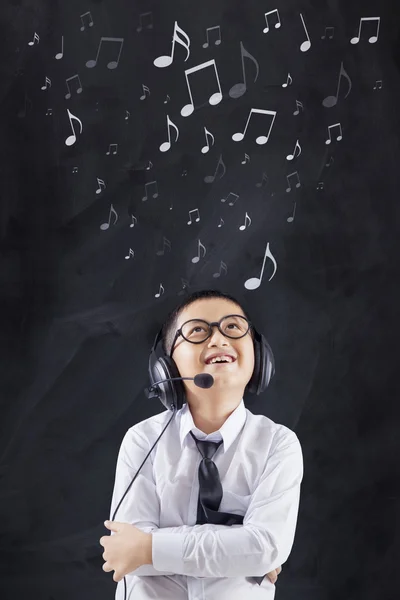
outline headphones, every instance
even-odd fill
[[[150,353],[148,369],[151,385],[160,380],[168,379],[168,381],[158,384],[160,392],[158,396],[163,405],[169,410],[180,410],[186,402],[186,396],[184,384],[182,380],[178,380],[170,381],[170,379],[181,377],[176,364],[172,357],[165,354],[162,347],[162,327],[157,334]],[[275,373],[275,360],[272,350],[265,337],[257,332],[253,325],[251,325],[254,335],[253,341],[255,361],[253,373],[251,378],[243,391],[258,395],[267,388],[272,377]]]

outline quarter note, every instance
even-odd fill
[[[369,37],[368,41],[372,44],[372,43],[376,43],[379,37],[380,19],[380,17],[364,17],[360,19],[360,21],[358,35],[354,37],[350,40],[351,44],[358,44],[360,40],[361,29],[363,24],[363,22],[372,21],[376,21],[377,23],[376,35]]]
[[[247,89],[246,72],[244,60],[245,57],[251,60],[254,64],[256,68],[256,74],[253,83],[256,83],[259,73],[259,65],[256,59],[246,50],[240,41],[241,53],[241,60],[242,66],[243,82],[236,83],[230,90],[228,95],[232,98],[236,98],[240,97],[245,93]]]
[[[66,79],[66,83],[68,91],[66,95],[65,96],[66,100],[71,98],[71,90],[69,85],[69,81],[77,80],[77,86],[76,93],[79,94],[82,92],[82,86],[79,75],[77,74],[73,76]]]
[[[174,26],[173,37],[171,55],[167,55],[161,56],[155,59],[153,64],[157,67],[162,68],[170,66],[173,62],[175,47],[176,42],[183,46],[187,50],[187,55],[185,59],[185,63],[188,59],[190,54],[189,45],[190,47],[190,39],[188,35],[180,28],[176,20]]]
[[[119,43],[119,51],[118,55],[117,60],[111,61],[107,63],[107,68],[112,70],[118,67],[124,41],[124,38],[102,37],[100,41],[96,57],[94,60],[90,60],[86,62],[86,68],[92,68],[96,66],[103,42],[107,43],[114,42]]]
[[[201,152],[204,154],[208,152],[210,147],[207,136],[208,134],[212,139],[212,145],[214,145],[214,137],[204,126],[206,142],[207,145],[202,147]]]
[[[287,218],[287,222],[292,222],[294,221],[296,206],[297,203],[295,199],[294,206],[293,214]]]
[[[192,262],[195,263],[199,262],[200,258],[200,248],[203,248],[204,252],[203,257],[203,259],[206,253],[206,249],[203,244],[202,244],[200,240],[198,240],[198,256],[192,258]]]
[[[214,59],[212,59],[189,69],[185,70],[185,76],[188,90],[191,102],[183,107],[181,110],[181,115],[185,117],[191,115],[194,111],[194,104],[189,80],[188,76],[203,69],[210,67],[214,67],[214,69],[219,91],[211,95],[209,99],[209,105],[216,105],[220,103],[222,99],[222,94],[220,82],[217,69],[216,64]]]
[[[218,179],[220,179],[225,175],[226,171],[226,167],[222,159],[222,155],[220,155],[216,170],[213,176],[207,175],[204,179],[205,183],[212,183],[215,181],[218,170],[221,166],[221,168],[223,172],[222,173]]]
[[[179,130],[177,126],[170,120],[168,114],[167,117],[167,125],[168,137],[168,141],[161,144],[159,148],[161,152],[165,152],[169,150],[170,150],[171,146],[170,127],[171,126],[175,128],[176,132],[176,137],[175,142],[178,140],[179,136]]]
[[[261,285],[264,269],[266,259],[267,255],[272,261],[274,265],[274,271],[268,281],[271,281],[277,269],[277,265],[276,261],[271,252],[269,248],[269,243],[268,241],[264,257],[263,263],[259,279],[258,277],[251,278],[246,281],[244,285],[246,289],[251,290],[257,289]]]
[[[193,224],[192,223],[192,217],[191,213],[197,212],[197,215],[196,222],[199,222],[200,220],[199,210],[196,208],[197,209],[190,210],[189,213],[190,220],[186,223],[189,225]]]
[[[343,62],[341,62],[341,65],[339,77],[337,91],[335,96],[329,96],[324,99],[322,103],[324,107],[332,107],[336,105],[337,104],[340,86],[340,84],[342,76],[343,76],[347,79],[349,86],[348,92],[347,93],[344,98],[347,98],[351,90],[352,86],[351,80],[349,76],[345,70],[343,66]]]
[[[111,215],[113,212],[115,219],[113,225],[115,225],[118,219],[118,215],[113,206],[113,204],[111,204],[109,215],[109,218],[107,223],[104,223],[100,225],[100,229],[104,231],[104,230],[108,230],[108,229],[110,225]]]
[[[64,36],[62,36],[62,43],[61,52],[56,54],[55,57],[55,59],[59,60],[63,58],[64,41]]]
[[[261,109],[257,109],[251,108],[248,119],[245,128],[243,132],[239,132],[232,135],[232,139],[237,142],[241,141],[244,139],[250,119],[253,113],[255,114],[272,115],[273,117],[267,136],[259,136],[255,139],[257,144],[262,145],[268,142],[274,121],[277,113],[276,111],[272,111]]]
[[[68,146],[75,144],[77,138],[76,137],[75,131],[72,122],[72,120],[77,120],[80,125],[80,132],[81,134],[83,130],[83,126],[82,123],[79,118],[74,115],[67,109],[67,111],[69,118],[71,127],[73,131],[73,135],[69,136],[65,141],[65,144]]]
[[[220,26],[215,26],[206,29],[206,35],[207,41],[203,44],[203,48],[208,48],[209,46],[209,32],[211,32],[217,30],[218,36],[214,43],[216,44],[214,45],[220,45],[221,43],[221,37]]]
[[[311,46],[311,44],[310,40],[302,14],[300,12],[300,15],[303,25],[307,38],[307,41],[302,42],[300,49],[303,52],[305,52],[309,50]]]
[[[281,27],[281,23],[278,9],[276,9],[266,12],[264,16],[265,16],[266,26],[263,30],[263,33],[267,33],[269,31],[268,16],[273,14],[276,13],[276,16],[278,20],[276,24],[275,23],[275,28],[279,28]]]
[[[81,15],[80,16],[82,24],[80,30],[83,31],[85,30],[86,26],[85,27],[84,17],[88,17],[89,24],[88,22],[89,27],[92,27],[94,23],[93,22],[92,16],[90,11],[87,12]]]

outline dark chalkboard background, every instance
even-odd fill
[[[102,569],[100,537],[106,534],[117,455],[123,435],[130,426],[165,409],[146,398],[148,353],[156,333],[169,311],[189,292],[216,287],[246,302],[257,328],[267,336],[276,357],[276,373],[268,390],[251,402],[251,409],[295,430],[303,446],[305,470],[295,544],[277,584],[277,600],[395,599],[399,589],[399,542],[398,415],[399,211],[400,4],[383,0],[281,0],[275,3],[258,0],[50,1],[17,0],[1,3],[1,204],[0,209],[2,330],[0,453],[0,599],[70,600],[114,598],[115,582]],[[159,67],[156,58],[170,54],[175,22],[178,34],[172,64]],[[243,140],[237,141],[253,108],[269,113],[253,113]],[[193,100],[193,114],[181,113],[189,101],[188,81]],[[260,277],[257,287],[245,282]]]

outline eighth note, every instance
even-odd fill
[[[269,243],[268,241],[265,253],[262,267],[260,277],[251,278],[246,281],[244,285],[246,289],[251,290],[257,289],[261,285],[264,269],[267,254],[273,262],[274,266],[274,271],[269,280],[270,282],[273,277],[277,269],[277,264],[275,259],[271,253],[269,249]]]
[[[207,145],[202,147],[201,152],[204,154],[208,152],[210,148],[209,141],[208,143],[207,133],[212,139],[212,145],[214,145],[214,136],[208,131],[206,127],[204,127],[205,133],[206,143]]]
[[[249,227],[251,224],[251,219],[246,211],[245,220],[245,224],[240,226],[239,229],[240,230],[242,231],[246,229],[247,225],[246,222],[248,219],[249,223]]]
[[[69,146],[73,145],[76,141],[76,136],[74,128],[72,123],[72,119],[73,119],[79,122],[80,126],[80,133],[82,133],[83,129],[83,127],[82,122],[67,109],[67,111],[69,118],[71,127],[73,131],[73,135],[69,136],[65,141],[65,145]]]
[[[155,294],[156,299],[157,298],[161,296],[159,295],[163,295],[161,293],[161,287],[163,291],[162,293],[166,292],[165,291],[163,286],[160,282],[159,292]]]
[[[296,152],[298,148],[298,152],[297,156],[299,156],[301,153],[301,147],[299,143],[299,140],[297,140],[295,145],[294,152],[295,153],[287,155],[287,160],[293,160],[296,156]]]
[[[206,249],[203,245],[199,239],[198,241],[198,256],[192,258],[192,262],[195,263],[199,262],[200,258],[200,248],[202,247],[204,251],[203,257],[203,259],[206,253]]]
[[[178,140],[179,136],[179,130],[177,126],[170,120],[168,114],[167,117],[167,124],[168,138],[168,142],[165,142],[161,144],[159,148],[161,152],[165,152],[169,150],[170,150],[171,146],[170,127],[171,125],[176,131],[176,137],[175,142]]]
[[[112,204],[111,204],[108,222],[106,223],[101,224],[100,227],[101,230],[106,230],[109,228],[110,224],[111,217],[111,213],[113,213],[115,217],[115,221],[114,221],[113,225],[115,225],[118,219],[118,215],[114,208]]]
[[[272,111],[261,109],[257,109],[251,108],[248,119],[245,128],[243,132],[239,132],[232,135],[232,139],[237,142],[242,141],[245,136],[249,122],[253,113],[258,114],[273,115],[273,117],[267,136],[262,135],[256,138],[256,144],[262,145],[268,142],[275,118],[277,113],[276,111]]]

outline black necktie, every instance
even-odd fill
[[[223,491],[217,466],[212,459],[223,440],[216,442],[202,440],[198,440],[190,430],[190,433],[195,441],[198,449],[203,458],[200,463],[198,472],[199,484],[199,493],[197,515],[197,520],[196,524],[204,524],[208,523],[217,524],[222,524],[230,526],[236,524],[243,524],[243,516],[231,513],[221,512],[218,511],[223,495]],[[265,576],[252,578],[260,585]]]

